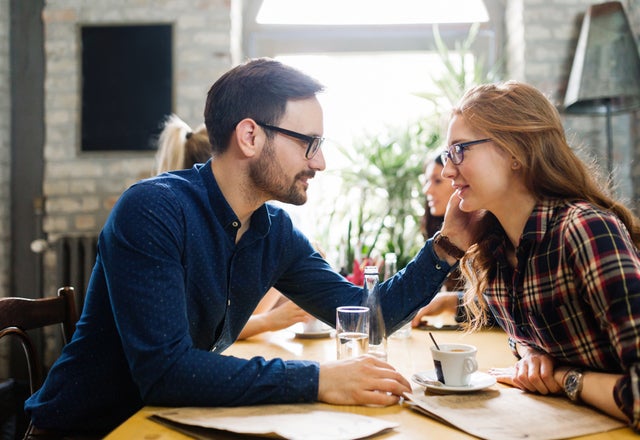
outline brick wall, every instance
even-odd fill
[[[154,166],[154,152],[134,152],[84,153],[79,151],[80,95],[80,64],[79,25],[98,24],[123,24],[170,23],[174,28],[174,111],[193,127],[201,123],[206,93],[214,80],[230,67],[232,62],[231,43],[232,28],[230,0],[142,0],[131,2],[122,0],[100,1],[57,0],[47,3],[44,10],[46,74],[45,87],[45,125],[46,129],[44,191],[46,201],[44,227],[50,241],[55,241],[60,234],[77,234],[97,232],[101,229],[114,203],[123,190],[136,181],[150,175]],[[45,256],[45,290],[52,291],[56,288],[54,276],[55,256],[49,251]]]
[[[636,214],[640,216],[640,111],[636,111],[631,120],[631,139],[633,139],[633,161],[630,166],[632,193],[632,200],[636,210]],[[640,0],[628,0],[623,2],[638,44],[640,45]]]
[[[506,5],[507,65],[507,77],[525,81],[534,85],[547,94],[557,105],[562,106],[583,17],[589,6],[604,1],[584,0],[507,0]],[[626,204],[640,214],[640,135],[635,132],[638,120],[635,114],[621,114],[613,117],[613,141],[615,166],[612,180],[617,195],[625,200]],[[596,159],[605,172],[606,130],[606,119],[602,116],[586,116],[564,115],[564,124],[570,139],[585,160]],[[622,3],[629,18],[634,35],[640,35],[640,0],[624,0]]]
[[[10,129],[11,125],[10,110],[10,88],[9,53],[9,0],[0,0],[0,297],[8,296],[9,281],[10,227],[10,219],[9,215],[10,205]],[[8,362],[0,362],[0,377],[6,377],[8,373]],[[6,359],[7,344],[1,344],[0,349],[0,359]]]

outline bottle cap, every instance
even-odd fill
[[[364,274],[378,274],[378,267],[376,266],[365,266],[364,270]]]

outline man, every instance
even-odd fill
[[[370,357],[321,364],[307,361],[265,360],[260,357],[247,360],[225,356],[222,351],[234,342],[260,299],[272,286],[322,321],[334,325],[336,306],[360,304],[361,290],[336,273],[294,226],[285,211],[264,203],[271,199],[299,205],[305,203],[309,181],[326,166],[321,148],[324,115],[315,95],[323,89],[319,83],[296,70],[270,59],[257,59],[234,68],[221,77],[210,89],[205,109],[205,120],[213,149],[213,160],[188,170],[167,173],[135,184],[121,196],[101,233],[97,260],[88,289],[83,313],[72,341],[66,346],[41,389],[27,401],[26,408],[39,432],[61,432],[107,433],[144,405],[179,406],[226,406],[271,403],[323,401],[334,404],[394,405],[410,384],[388,364]],[[430,241],[411,264],[397,276],[381,286],[386,323],[390,331],[399,328],[437,292],[451,266],[437,258]]]

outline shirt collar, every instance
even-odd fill
[[[226,200],[218,184],[212,171],[210,158],[208,162],[200,166],[199,171],[209,195],[209,200],[213,211],[216,217],[224,228],[229,231],[236,231],[240,226],[240,222],[237,216]],[[269,231],[271,223],[269,216],[269,212],[267,205],[263,204],[251,215],[251,225],[249,229],[262,236],[266,236]]]
[[[534,208],[525,225],[521,239],[521,244],[525,241],[531,241],[540,242],[545,235],[555,211],[560,201],[546,199],[537,203]]]

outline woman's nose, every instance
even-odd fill
[[[452,160],[447,160],[443,167],[441,174],[442,177],[448,179],[453,179],[453,177],[457,174],[458,170],[456,166],[450,161]]]

